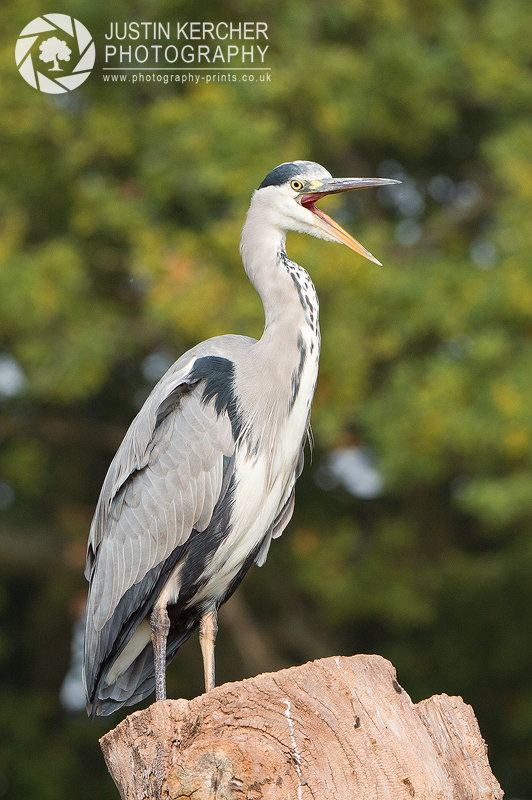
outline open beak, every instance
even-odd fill
[[[321,210],[315,207],[315,203],[324,196],[356,189],[381,186],[401,183],[397,180],[380,178],[340,178],[321,182],[315,181],[315,190],[305,193],[300,200],[301,205],[311,211],[315,218],[315,224],[335,240],[344,244],[376,264],[381,265],[379,261],[337,223]]]

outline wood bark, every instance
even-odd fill
[[[498,800],[504,795],[489,766],[486,750],[473,710],[459,698],[439,695],[415,705],[398,683],[393,665],[379,656],[358,655],[323,659],[319,661],[219,687],[195,700],[164,700],[131,715],[100,740],[110,772],[124,800],[332,800]]]

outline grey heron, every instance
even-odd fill
[[[234,335],[221,335],[197,345],[180,357],[154,388],[126,434],[103,483],[89,537],[86,574],[90,584],[86,618],[84,674],[88,713],[106,715],[123,706],[137,703],[156,689],[156,701],[166,698],[165,670],[173,655],[199,624],[206,692],[214,686],[214,646],[219,606],[232,595],[253,562],[263,566],[272,540],[280,536],[293,514],[295,484],[303,466],[303,448],[317,376],[320,345],[317,294],[308,272],[287,257],[284,241],[289,230],[344,244],[377,264],[381,263],[314,204],[324,195],[399,182],[387,179],[334,178],[319,163],[296,161],[279,165],[269,173],[253,195],[242,232],[241,253],[244,267],[263,304],[266,324],[260,340]]]

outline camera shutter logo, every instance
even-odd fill
[[[36,18],[23,29],[16,43],[15,56],[17,66],[22,77],[34,88],[46,93],[58,94],[73,90],[82,84],[88,77],[95,63],[95,47],[90,33],[82,23],[68,15],[55,13]]]

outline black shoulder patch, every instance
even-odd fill
[[[279,186],[287,182],[294,177],[304,171],[304,164],[301,162],[289,162],[278,166],[268,173],[259,187],[261,189],[270,186]]]
[[[215,410],[219,416],[226,409],[231,422],[233,435],[235,440],[239,437],[242,427],[242,421],[234,389],[234,365],[232,361],[226,358],[218,356],[205,356],[197,359],[190,373],[190,382],[205,380],[205,386],[203,391],[202,400],[205,404],[215,398]]]

